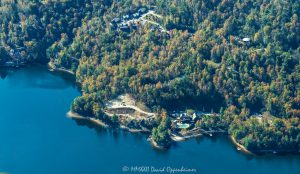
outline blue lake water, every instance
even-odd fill
[[[250,174],[265,174],[269,173],[276,174],[300,174],[300,155],[278,155],[250,156],[237,151],[228,138],[224,136],[212,137],[203,137],[175,144],[172,148],[166,151],[154,150],[146,140],[147,136],[142,134],[134,134],[108,129],[104,129],[79,121],[75,121],[66,117],[71,101],[80,94],[72,79],[49,71],[42,67],[36,66],[13,71],[0,70],[0,91],[0,172],[6,172],[10,174],[96,174],[140,173],[131,171],[132,167],[139,166],[146,166],[158,168],[167,167],[178,168],[182,167],[197,170],[196,173],[207,174],[237,173]]]

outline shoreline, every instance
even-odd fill
[[[242,151],[243,153],[251,155],[262,154],[287,154],[291,153],[296,154],[300,154],[300,150],[298,149],[281,149],[259,150],[251,151],[246,148],[241,144],[231,135],[229,135],[232,142],[237,148],[238,151]],[[79,114],[75,112],[71,111],[67,112],[67,117],[73,119],[79,119],[88,121],[98,126],[100,126],[105,128],[112,127],[99,119],[98,119],[91,117],[86,117]],[[143,129],[136,129],[127,127],[123,125],[121,125],[117,128],[127,131],[131,133],[143,133],[147,134],[151,133],[151,130]],[[197,137],[202,135],[200,132],[199,134],[187,136],[177,136],[171,135],[171,140],[177,142],[183,141]],[[70,70],[65,69],[61,68],[55,68],[55,66],[51,63],[53,62],[49,62],[48,65],[49,70],[52,70],[67,73],[72,75],[76,74]],[[159,149],[166,149],[169,147],[164,147],[159,145],[155,142],[152,139],[151,143],[153,146]]]
[[[110,127],[110,126],[98,119],[97,119],[90,117],[85,117],[81,115],[79,115],[79,114],[72,111],[68,111],[70,112],[67,112],[67,117],[73,119],[77,119],[86,120],[91,122],[99,126],[106,128]]]
[[[152,147],[153,147],[159,150],[165,150],[169,148],[170,147],[165,147],[157,144],[153,139],[151,139],[151,143]]]
[[[93,123],[102,127],[109,128],[107,127],[112,127],[102,121],[98,119],[90,117],[86,117],[79,114],[75,112],[71,111],[70,111],[68,112],[67,113],[67,117],[73,119],[80,119],[89,121]],[[133,133],[150,133],[152,132],[148,130],[136,129],[129,128],[123,125],[120,125],[118,128],[123,130],[126,131]]]
[[[254,153],[253,153],[246,148],[244,146],[237,142],[237,140],[231,135],[230,134],[230,138],[233,144],[238,148],[240,148],[240,152],[241,150],[242,152],[250,155],[254,155]]]
[[[46,65],[48,65],[48,69],[51,71],[55,71],[60,72],[67,73],[75,76],[75,73],[72,71],[67,69],[61,68],[56,68],[54,64],[53,66],[53,64],[51,61]]]
[[[300,151],[288,150],[287,151],[283,150],[265,150],[254,152],[249,150],[241,144],[237,142],[237,140],[231,135],[229,135],[230,140],[237,149],[239,151],[243,152],[243,153],[248,155],[265,154],[269,153],[270,155],[273,151],[273,154],[280,154],[293,153],[300,154]],[[94,124],[98,126],[100,126],[104,128],[107,128],[112,127],[102,121],[98,119],[90,117],[86,117],[72,111],[68,111],[66,115],[67,115],[68,118],[75,119],[79,119],[89,121]],[[117,128],[119,129],[130,132],[131,133],[143,133],[148,134],[152,132],[148,130],[136,129],[132,129],[125,126],[121,125]],[[200,134],[196,136],[190,136],[187,138],[183,137],[177,138],[180,136],[173,136],[171,134],[171,140],[175,142],[180,142],[201,136],[203,135],[201,134]],[[151,146],[159,150],[165,150],[169,148],[170,147],[165,147],[158,144],[154,141],[151,139]]]
[[[203,134],[201,133],[191,135],[183,136],[178,135],[171,133],[170,136],[171,140],[175,142],[180,142],[194,138],[195,138],[203,136]]]
[[[254,152],[253,152],[249,150],[241,144],[237,142],[237,140],[231,135],[229,135],[229,137],[234,146],[237,148],[237,151],[241,151],[243,153],[248,155],[265,154],[269,153],[270,155],[273,151],[273,154],[280,154],[293,153],[297,151],[292,150],[287,151],[279,150],[265,150]],[[98,119],[90,117],[86,117],[74,112],[71,111],[67,112],[67,117],[73,119],[79,119],[89,121],[94,124],[105,128],[107,128],[112,127],[102,121]],[[130,132],[131,133],[141,133],[148,134],[152,132],[148,130],[139,129],[135,129],[129,128],[123,125],[121,125],[117,128],[119,129]],[[203,135],[201,134],[200,134],[196,136],[190,136],[187,138],[183,137],[177,138],[180,136],[173,136],[171,134],[171,140],[175,142],[180,142],[201,136]],[[157,144],[156,142],[151,139],[151,146],[159,150],[165,150],[169,148],[170,147],[165,147]],[[299,154],[300,152],[296,153]]]
[[[230,137],[230,138],[233,144],[238,148],[240,148],[240,152],[241,151],[247,154],[252,155],[270,154],[276,154],[274,155],[279,154],[300,154],[300,149],[299,151],[295,150],[284,150],[280,149],[274,150],[276,149],[272,150],[263,150],[251,151],[249,150],[239,143],[237,141],[231,134]]]
[[[127,127],[123,125],[120,125],[119,128],[120,129],[133,133],[143,133],[148,134],[152,132],[148,130],[138,129],[134,129]]]

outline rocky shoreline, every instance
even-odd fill
[[[300,150],[294,149],[278,149],[262,150],[249,150],[245,147],[239,143],[237,141],[231,134],[230,137],[230,138],[233,143],[237,148],[239,150],[245,153],[250,155],[267,154],[284,154],[295,153],[300,154]]]
[[[151,145],[155,148],[159,150],[165,150],[169,148],[170,146],[165,147],[165,146],[160,145],[152,139],[151,140]]]
[[[106,128],[110,127],[110,126],[98,119],[93,118],[91,117],[87,117],[80,115],[77,113],[71,111],[70,110],[67,114],[68,117],[72,119],[77,119],[86,120],[91,122],[99,126]]]
[[[63,68],[58,68],[54,65],[53,64],[51,61],[48,63],[48,67],[50,71],[55,71],[67,73],[72,75],[76,75],[75,74],[73,71]]]
[[[282,150],[265,150],[253,151],[249,150],[241,144],[231,135],[229,135],[229,137],[233,144],[236,146],[237,150],[242,152],[248,155],[264,154],[271,153],[275,154],[280,153],[284,153],[282,154],[289,153],[300,153],[300,151],[294,150],[296,149]],[[94,124],[95,124],[104,128],[108,128],[111,127],[111,126],[96,118],[83,116],[79,114],[72,111],[69,111],[67,114],[68,117],[72,119],[77,119],[89,121]],[[131,133],[141,133],[150,134],[151,132],[150,130],[136,129],[130,128],[123,125],[120,125],[118,128],[122,130],[127,131]],[[169,146],[167,147],[160,145],[151,139],[151,141],[150,141],[153,147],[160,150],[164,150],[169,148]],[[185,141],[185,140],[198,137],[201,135],[192,137],[185,138],[181,138],[175,137],[171,135],[171,140],[177,142]]]
[[[230,138],[233,143],[237,148],[239,150],[245,153],[250,155],[254,155],[254,154],[242,145],[239,143],[237,141],[231,134],[230,137]]]

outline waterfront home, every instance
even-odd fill
[[[195,121],[202,116],[200,115],[202,114],[197,115],[197,113],[194,113],[192,117],[192,120]]]
[[[175,119],[179,117],[180,115],[180,114],[174,111],[170,114],[170,118],[171,117]]]
[[[17,67],[21,66],[25,64],[24,62],[19,62],[18,60],[16,61],[8,61],[6,62],[2,65],[0,66],[5,67]]]
[[[210,116],[219,115],[217,114],[206,112],[207,113],[203,113],[203,115],[208,116]]]
[[[8,67],[12,67],[15,66],[15,63],[11,61],[8,61],[7,63],[6,61],[4,65]]]
[[[9,53],[10,56],[14,56],[15,52],[12,48]]]
[[[181,120],[182,123],[189,123],[193,120],[192,119],[190,116],[186,115],[182,116],[180,120]]]
[[[176,126],[176,128],[181,129],[188,129],[190,126],[190,124],[186,123],[177,123]]]

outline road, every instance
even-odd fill
[[[108,108],[111,109],[133,109],[143,114],[150,116],[154,116],[154,113],[147,112],[142,110],[136,106],[132,105],[124,105],[124,106],[120,104],[121,105],[114,105]]]
[[[141,16],[140,18],[136,19],[132,19],[125,22],[128,26],[130,23],[134,23],[138,21],[141,21],[145,23],[145,22],[150,23],[157,26],[161,29],[162,32],[166,32],[169,33],[169,31],[168,31],[162,26],[158,23],[156,22],[145,19],[145,18],[147,15],[151,15],[155,16],[159,18],[163,18],[162,16],[157,14],[152,10],[149,11]]]

